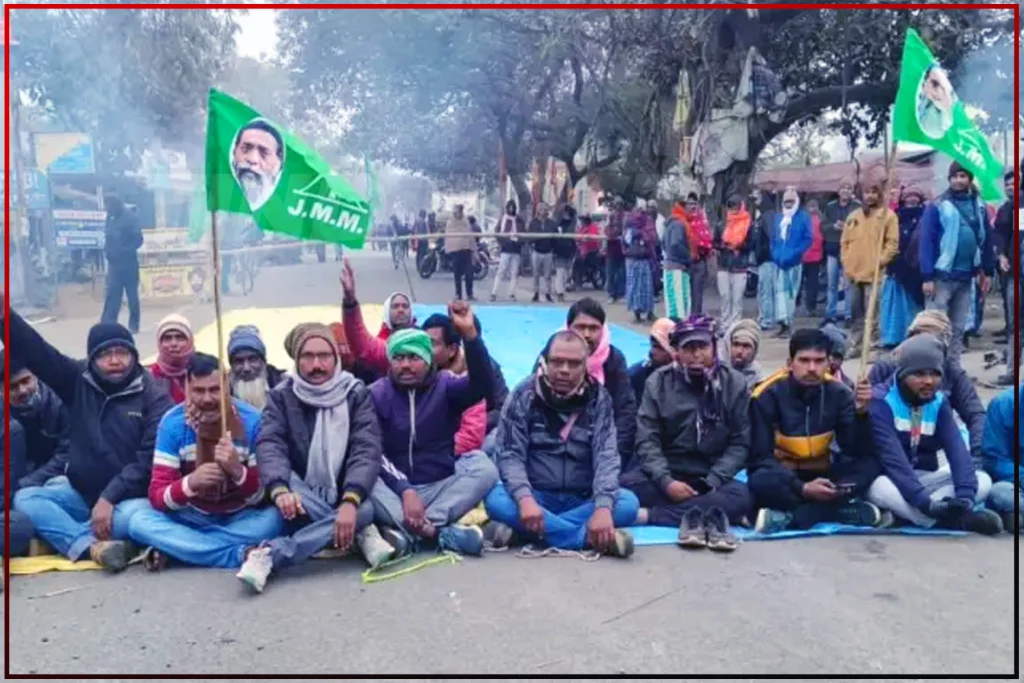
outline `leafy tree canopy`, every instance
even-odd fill
[[[988,98],[980,105],[1002,122],[1013,70],[972,65],[982,55],[1005,66],[1007,45],[1012,56],[1012,13],[988,10],[898,10],[867,2],[863,10],[700,10],[464,11],[386,10],[373,12],[285,11],[280,20],[283,55],[292,68],[300,109],[351,110],[350,128],[342,143],[352,151],[364,151],[447,182],[496,178],[499,144],[503,147],[510,176],[522,201],[527,194],[524,178],[533,157],[550,155],[569,163],[572,180],[598,172],[605,188],[631,195],[653,196],[660,180],[678,164],[679,138],[692,136],[713,110],[732,107],[748,51],[755,47],[788,96],[780,112],[755,111],[748,122],[750,158],[715,176],[715,194],[735,191],[746,182],[758,155],[772,140],[797,123],[815,123],[825,112],[840,110],[838,129],[849,137],[878,141],[896,90],[904,29],[915,26],[945,63],[966,100],[976,91]],[[685,73],[692,95],[687,119],[673,126],[680,75]]]
[[[137,168],[141,153],[157,139],[171,146],[201,149],[207,91],[234,61],[236,23],[232,13],[218,10],[187,11],[95,9],[85,10],[50,10],[12,10],[11,29],[19,44],[12,57],[12,79],[56,123],[69,130],[89,133],[95,141],[100,170],[118,175]]]

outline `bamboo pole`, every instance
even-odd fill
[[[861,345],[861,354],[858,375],[858,384],[868,377],[870,361],[870,352],[872,344],[872,336],[879,296],[881,268],[881,259],[885,241],[883,232],[877,248],[871,292],[865,317],[865,327]],[[882,211],[888,210],[888,192],[894,181],[897,151],[897,142],[893,142],[888,161],[887,177],[880,198]]]
[[[216,323],[218,358],[220,367],[219,376],[221,403],[221,418],[222,436],[228,434],[228,422],[229,398],[226,385],[226,375],[227,365],[225,361],[223,327],[221,304],[221,258],[217,222],[217,215],[214,211],[211,215],[211,229],[213,264],[213,293]]]

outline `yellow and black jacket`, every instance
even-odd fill
[[[788,369],[784,369],[769,377],[753,390],[751,406],[751,470],[767,467],[787,470],[791,479],[805,481],[817,477],[828,477],[835,463],[832,445],[834,440],[844,460],[870,460],[870,454],[860,454],[860,421],[856,414],[853,394],[847,386],[829,375],[820,387],[805,387],[792,378]]]

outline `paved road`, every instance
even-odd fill
[[[606,559],[590,564],[573,559],[524,560],[504,553],[426,569],[385,583],[362,585],[358,560],[323,560],[282,575],[259,598],[246,595],[229,572],[178,568],[154,576],[136,568],[114,578],[90,571],[15,578],[10,588],[10,665],[12,673],[82,674],[178,674],[513,673],[521,675],[624,673],[755,674],[1010,674],[1014,667],[1013,542],[1012,538],[911,538],[880,536],[747,543],[732,557],[687,553],[672,547],[643,548],[628,562]],[[335,264],[264,270],[252,296],[227,299],[229,309],[336,305],[339,297]],[[371,253],[355,257],[361,301],[379,302],[394,289],[406,289],[404,276],[391,270],[387,256]],[[40,326],[44,334],[69,353],[81,353],[93,313],[83,310],[84,317]],[[428,282],[414,281],[419,301],[438,303],[451,296],[451,276],[437,276]],[[143,355],[153,352],[152,330],[162,311],[146,311],[139,342]],[[197,328],[213,322],[207,307],[186,310]],[[769,358],[782,358],[783,345],[771,341],[765,351]]]

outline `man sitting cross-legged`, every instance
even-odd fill
[[[802,329],[795,332],[790,341],[787,368],[774,374],[753,391],[751,411],[751,453],[748,484],[760,509],[754,529],[762,534],[788,529],[807,529],[820,522],[837,522],[859,526],[881,526],[891,523],[891,516],[885,515],[874,505],[859,499],[881,470],[877,457],[864,442],[865,420],[859,416],[853,392],[826,372],[832,342],[818,329]],[[838,441],[838,449],[831,448],[833,440]]]
[[[920,527],[936,526],[990,535],[1001,533],[1004,527],[998,514],[990,510],[974,510],[975,504],[985,501],[991,488],[991,479],[987,473],[975,470],[975,464],[957,424],[948,399],[939,391],[945,360],[945,345],[931,333],[913,335],[899,346],[897,373],[890,381],[875,387],[868,407],[874,448],[881,458],[883,474],[870,487],[867,497],[871,502]]]
[[[1024,443],[1024,431],[1014,428],[1014,413],[1018,415],[1019,424],[1024,424],[1024,385],[1018,388],[1007,389],[990,402],[987,413],[983,444],[987,470],[995,481],[987,501],[989,507],[1001,515],[1005,529],[1019,534],[1024,522],[1024,497],[1021,486],[1024,481],[1024,470],[1015,457],[1015,449],[1019,455]]]
[[[373,523],[374,510],[368,499],[381,470],[381,434],[368,387],[342,369],[332,333],[326,326],[305,324],[289,335],[289,355],[296,360],[296,370],[271,392],[256,445],[256,457],[261,480],[286,522],[293,522],[294,532],[254,547],[242,548],[246,558],[236,577],[261,593],[271,572],[303,562],[329,546],[346,553],[355,540],[370,566],[378,566],[396,555],[396,548],[383,539]]]
[[[387,351],[390,362],[389,376],[374,383],[370,389],[382,432],[384,456],[398,469],[398,475],[386,469],[372,492],[377,521],[387,526],[401,526],[411,540],[418,538],[437,542],[441,549],[469,555],[481,555],[484,537],[479,527],[457,525],[458,520],[479,504],[498,479],[497,468],[482,450],[455,456],[455,436],[466,410],[483,399],[491,390],[492,376],[488,353],[474,325],[472,312],[466,302],[454,301],[449,307],[449,316],[463,342],[467,374],[459,377],[447,372],[438,372],[433,363],[433,348],[430,336],[421,330],[407,329],[394,332],[388,340]]]
[[[733,479],[747,462],[750,436],[749,411],[750,398],[746,376],[716,360],[713,320],[702,316],[692,316],[676,325],[670,340],[676,352],[676,362],[658,371],[648,379],[638,413],[636,457],[621,483],[637,495],[642,506],[636,523],[679,527],[679,544],[685,547],[709,547],[716,550],[732,551],[738,544],[728,525],[742,523],[752,512],[752,497],[746,485]]]
[[[221,372],[217,357],[196,352],[188,361],[185,378],[186,403],[177,406],[165,415],[158,429],[148,498],[154,509],[138,512],[130,521],[129,534],[137,544],[153,548],[145,560],[150,570],[161,569],[168,557],[192,565],[225,568],[237,567],[241,562],[241,546],[277,536],[282,526],[281,516],[274,507],[261,507],[263,493],[253,453],[260,427],[260,411],[236,399],[228,406],[227,433],[222,432]]]
[[[512,542],[513,533],[537,538],[555,548],[577,550],[588,547],[616,557],[629,557],[633,550],[633,539],[626,531],[615,529],[633,524],[639,503],[631,492],[618,488],[620,466],[612,400],[606,389],[587,374],[588,343],[575,332],[568,330],[553,335],[542,353],[536,376],[525,379],[513,392],[503,411],[496,435],[496,454],[501,480],[484,499],[488,514],[493,521],[486,530],[489,541],[498,548]]]
[[[35,329],[12,310],[5,320],[10,338],[9,352],[15,356],[61,399],[69,411],[68,449],[65,476],[54,477],[41,486],[23,488],[14,496],[14,508],[30,518],[38,534],[58,552],[75,561],[87,556],[111,572],[125,569],[135,549],[128,542],[130,517],[149,506],[146,497],[157,427],[165,412],[174,406],[171,399],[139,362],[132,334],[118,323],[99,323],[91,328],[87,341],[88,360],[75,360],[63,355],[41,337]]]

